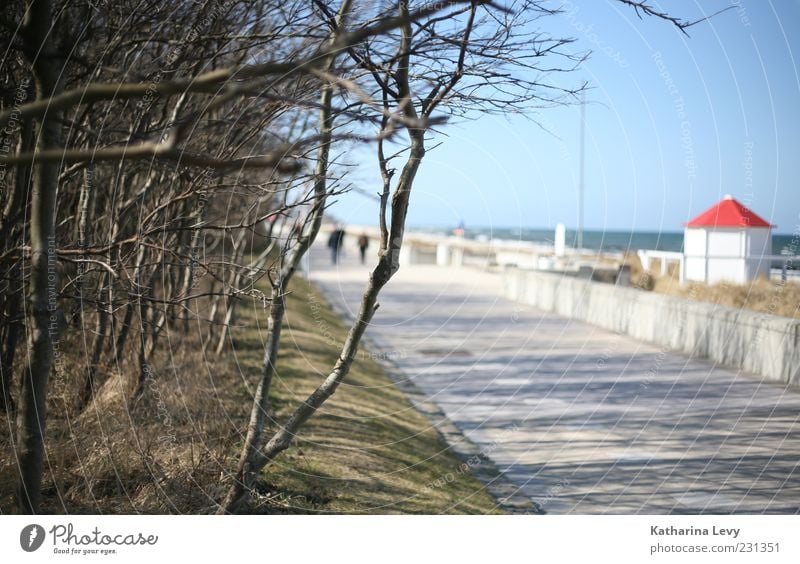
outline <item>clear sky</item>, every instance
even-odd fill
[[[592,49],[592,57],[572,78],[589,80],[592,89],[587,96],[585,225],[587,229],[669,231],[682,230],[681,225],[729,193],[778,227],[777,232],[792,233],[800,221],[800,0],[676,0],[651,3],[685,19],[696,19],[733,4],[735,8],[690,28],[688,38],[668,23],[652,18],[639,19],[632,10],[613,0],[563,0],[566,13],[543,20],[549,32],[577,38],[577,49]],[[580,111],[578,106],[545,110],[535,117],[550,133],[529,119],[492,117],[447,126],[442,145],[427,153],[412,194],[408,225],[454,226],[461,219],[469,226],[549,228],[562,221],[569,229],[577,224]],[[348,223],[376,224],[376,202],[356,192],[341,197],[331,212]],[[363,172],[353,176],[357,187],[375,193],[380,184]],[[363,157],[370,167],[371,154]]]

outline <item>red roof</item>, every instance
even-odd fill
[[[730,196],[726,196],[723,200],[685,224],[686,227],[746,227],[775,227],[769,223],[736,200]]]

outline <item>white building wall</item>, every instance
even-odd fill
[[[770,275],[770,261],[761,259],[762,256],[772,254],[772,233],[770,228],[752,228],[747,230],[747,248],[746,277],[749,281],[762,275],[768,279]]]
[[[743,243],[745,230],[737,229],[730,230],[726,229],[714,229],[708,231],[708,256],[712,258],[723,257],[743,257],[745,249]]]
[[[746,261],[742,258],[710,258],[708,265],[708,275],[707,284],[714,284],[722,282],[740,283],[746,283]]]
[[[758,257],[764,255],[772,255],[772,242],[771,229],[767,228],[752,228],[747,231],[748,235],[748,242],[747,255],[753,257],[753,256]]]
[[[712,284],[721,282],[746,283],[761,275],[769,276],[770,261],[761,260],[761,256],[771,254],[771,228],[686,228],[684,237],[685,271],[684,280],[705,282]]]
[[[722,282],[743,283],[747,282],[747,271],[745,257],[747,242],[746,230],[738,228],[717,228],[708,230],[708,252],[707,283],[714,284]]]
[[[685,280],[690,281],[705,281],[706,273],[705,269],[706,263],[705,258],[693,257],[686,257],[684,260]]]
[[[751,259],[745,259],[745,265],[746,273],[745,280],[753,280],[763,275],[764,278],[769,278],[770,274],[770,261],[755,258]]]
[[[686,228],[684,235],[684,274],[681,281],[705,281],[707,276],[707,265],[705,257],[706,253],[707,237],[707,230],[703,228]]]
[[[688,256],[704,256],[706,253],[706,229],[690,228],[686,228],[684,236],[684,253]]]

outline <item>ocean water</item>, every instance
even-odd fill
[[[681,251],[683,244],[683,232],[613,231],[584,230],[583,239],[583,247],[590,250],[608,252],[635,251],[641,249],[650,249],[668,251]],[[552,245],[554,241],[554,229],[547,229],[472,228],[466,227],[465,237],[471,239],[497,239],[533,242]],[[800,237],[783,234],[773,234],[773,254],[800,254]],[[433,233],[449,234],[452,230],[448,228],[426,226],[412,227],[411,230]],[[576,231],[567,229],[566,234],[566,243],[568,247],[575,247]]]

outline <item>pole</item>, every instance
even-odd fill
[[[578,224],[576,242],[576,248],[580,249],[583,248],[584,207],[584,198],[585,146],[585,90],[581,98],[581,121],[580,144],[580,164],[579,175],[578,198]]]

